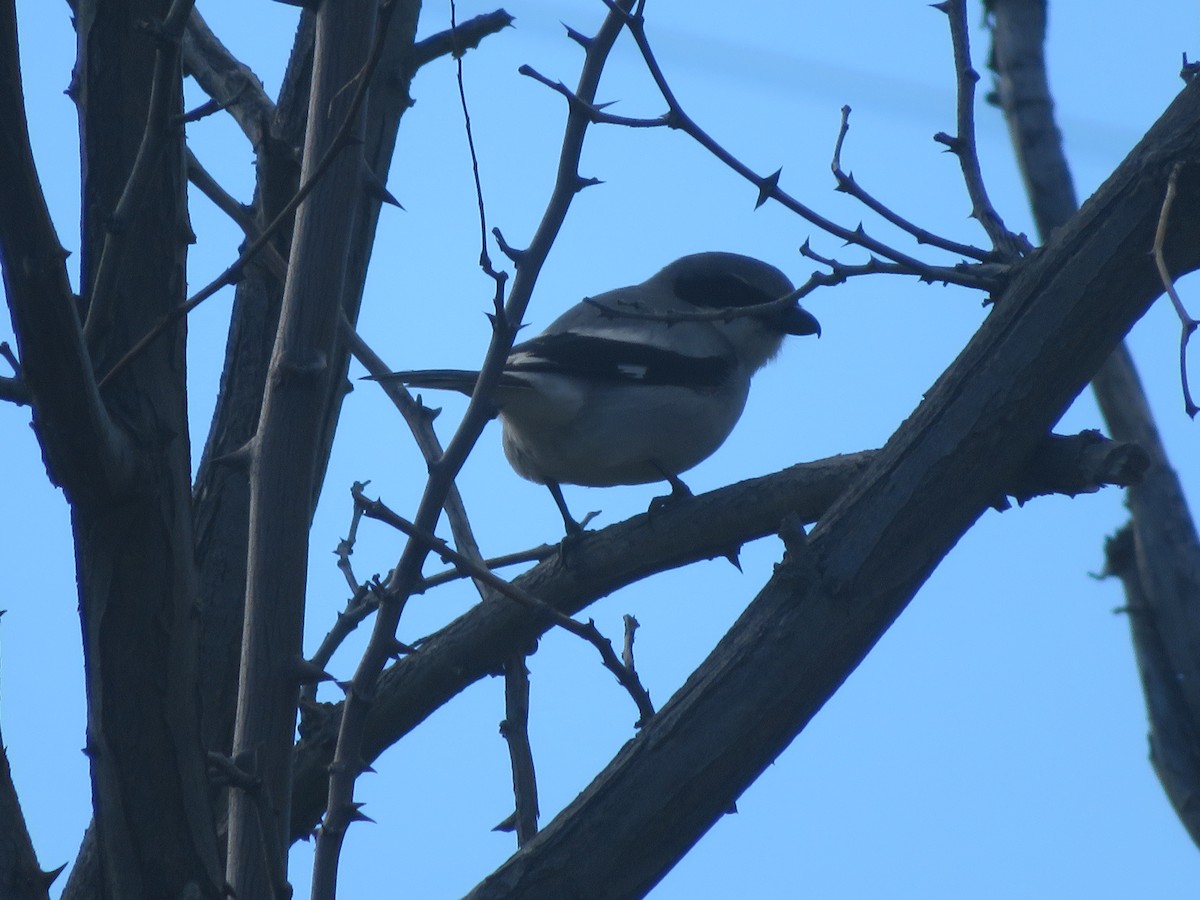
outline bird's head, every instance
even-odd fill
[[[732,311],[777,301],[794,291],[794,287],[786,275],[777,268],[754,258],[727,252],[704,252],[683,257],[666,266],[653,280],[664,280],[680,303],[701,309],[728,309]],[[732,346],[740,361],[752,372],[772,358],[779,349],[785,335],[820,335],[820,326],[816,318],[794,301],[762,312],[744,315],[732,315],[715,323]]]

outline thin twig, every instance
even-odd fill
[[[1164,247],[1167,236],[1170,212],[1176,198],[1178,177],[1182,168],[1182,163],[1176,163],[1170,173],[1156,230],[1153,247],[1154,260],[1165,290],[1169,297],[1181,322],[1180,355],[1180,374],[1186,414],[1193,419],[1200,409],[1193,400],[1189,385],[1186,350],[1191,336],[1199,322],[1189,314],[1178,294],[1165,260]]]
[[[352,554],[357,538],[357,530],[362,518],[361,511],[356,505],[353,509],[350,526],[346,537],[340,540],[334,552],[338,559],[337,566],[346,579],[351,591],[356,594],[362,586],[354,576],[349,558]],[[370,482],[357,483],[354,485],[361,490]]]
[[[999,261],[995,251],[988,251],[937,235],[913,223],[896,213],[860,186],[852,174],[844,171],[841,164],[841,155],[845,139],[848,133],[851,108],[845,104],[841,111],[841,121],[831,164],[831,170],[837,183],[836,190],[850,195],[889,222],[907,232],[920,244],[926,244],[968,258],[972,258],[982,262]]]
[[[514,813],[511,819],[517,838],[518,847],[523,846],[536,835],[539,812],[536,776],[528,730],[529,704],[529,674],[523,654],[515,654],[505,663],[505,719],[501,722],[500,731],[508,746],[512,773],[514,800]]]
[[[366,97],[368,86],[382,51],[383,40],[378,38],[369,60],[359,76],[347,115],[326,151],[307,179],[273,219],[228,268],[184,303],[166,315],[115,364],[97,383],[102,387],[134,359],[168,327],[224,287],[236,283],[248,262],[291,220],[292,215],[313,190],[332,164],[338,153],[351,143],[351,135],[357,115]]]
[[[972,204],[971,216],[978,220],[990,239],[996,252],[1003,260],[1012,261],[1026,255],[1032,248],[1027,238],[1009,231],[988,197],[977,152],[974,116],[975,87],[980,77],[971,64],[965,0],[945,0],[933,6],[947,15],[950,27],[957,84],[957,136],[952,137],[941,131],[933,137],[948,148],[959,160],[966,188]]]
[[[631,672],[636,672],[633,649],[636,631],[641,625],[633,615],[625,614],[623,618],[625,633],[623,648],[621,657],[623,665]]]
[[[432,424],[433,416],[430,410],[416,401],[402,383],[394,381],[378,381],[385,393],[401,414],[410,430],[427,466],[434,466],[443,457],[443,449]],[[460,551],[473,558],[482,559],[461,494],[456,485],[452,484],[445,498],[444,507],[455,543]],[[382,359],[360,336],[343,313],[339,323],[341,337],[354,357],[375,377],[392,371]]]
[[[602,636],[591,619],[585,625],[562,613],[546,602],[494,574],[474,561],[455,551],[442,539],[398,515],[379,500],[368,500],[360,491],[355,491],[355,502],[362,505],[367,516],[389,524],[418,541],[445,561],[461,569],[472,578],[482,582],[495,591],[534,611],[554,624],[592,644],[600,654],[604,665],[613,673],[635,702],[640,716],[634,727],[642,727],[655,713],[648,694],[635,673],[626,668],[617,657],[610,642]]]
[[[556,182],[544,215],[527,249],[520,254],[514,281],[501,315],[494,316],[492,337],[480,369],[480,376],[463,418],[440,460],[432,467],[414,518],[415,525],[427,532],[433,528],[458,473],[492,415],[491,393],[507,359],[542,266],[578,189],[578,164],[589,120],[584,115],[570,114],[567,121]],[[388,660],[404,606],[420,579],[420,571],[430,549],[423,541],[409,540],[383,591],[371,635],[354,676],[348,684],[338,729],[338,736],[327,789],[325,824],[318,842],[318,854],[332,855],[336,867],[337,846],[321,851],[327,830],[333,825],[333,844],[337,844],[345,830],[347,811],[353,809],[353,788],[362,767],[363,737],[371,701],[377,689],[380,673]],[[605,61],[622,26],[622,18],[610,13],[589,46],[583,66],[578,93],[585,99],[593,99]]]
[[[248,209],[224,189],[203,166],[189,147],[186,156],[188,180],[202,193],[237,224],[248,240],[253,241],[259,238],[261,234],[256,221]],[[264,264],[281,284],[287,279],[287,264],[273,245],[267,244],[263,249]]]
[[[493,264],[488,251],[488,233],[486,211],[478,158],[465,88],[463,54],[457,43],[457,10],[455,0],[450,0],[451,38],[456,69],[456,81],[471,164],[477,204],[480,234],[480,249],[479,264],[483,272],[494,281],[495,289],[493,300],[494,314],[498,321],[493,324],[501,328],[504,318],[504,290],[508,277],[507,273],[496,269]]]
[[[761,176],[728,151],[697,124],[683,109],[668,83],[645,34],[644,21],[639,15],[626,14],[624,19],[659,90],[668,106],[668,112],[659,118],[641,119],[612,115],[571,91],[559,82],[553,82],[527,66],[522,66],[518,71],[548,86],[568,99],[572,111],[586,115],[591,122],[642,128],[666,127],[681,130],[728,167],[754,185],[760,191],[756,206],[772,199],[826,232],[848,243],[862,247],[907,268],[910,274],[978,289],[978,282],[958,269],[940,269],[935,275],[927,264],[868,235],[861,225],[854,229],[847,228],[818,213],[779,187],[780,171]]]
[[[559,552],[559,545],[542,544],[538,547],[486,559],[481,562],[489,571],[530,562],[541,562]],[[458,568],[452,568],[420,580],[415,592],[424,593],[434,588],[467,577]]]

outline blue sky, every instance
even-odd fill
[[[890,632],[807,729],[653,893],[656,898],[807,895],[831,898],[1194,897],[1200,862],[1147,764],[1146,725],[1117,584],[1090,577],[1103,566],[1102,543],[1126,518],[1118,491],[987,513],[952,552]],[[828,166],[843,103],[854,108],[843,162],[865,186],[909,218],[952,238],[981,244],[955,163],[930,136],[953,129],[954,95],[946,19],[921,2],[854,0],[841,4],[648,4],[649,34],[686,109],[713,135],[763,173],[783,166],[783,186],[834,219],[896,238],[833,188]],[[808,459],[882,445],[984,318],[978,294],[879,277],[820,292],[804,302],[823,322],[821,341],[797,339],[755,381],[745,416],[725,446],[686,477],[697,492]],[[42,865],[71,860],[90,814],[81,666],[67,506],[46,481],[26,410],[0,405],[1,509],[0,723]],[[527,319],[536,331],[582,296],[641,280],[683,253],[722,248],[765,258],[801,281],[814,267],[796,253],[802,241],[849,262],[856,254],[776,206],[753,211],[755,191],[677,133],[600,128],[590,133],[581,172],[605,182],[580,194],[540,280]],[[476,268],[478,226],[452,65],[442,60],[417,76],[389,184],[406,209],[384,211],[360,324],[361,334],[396,368],[475,365],[486,344],[490,283]],[[477,683],[381,759],[356,792],[378,824],[353,831],[342,864],[342,897],[375,897],[395,883],[417,898],[464,893],[512,851],[513,839],[489,830],[511,810],[501,684]],[[1051,10],[1050,78],[1080,198],[1095,190],[1179,90],[1180,52],[1197,56],[1195,4],[1168,0],[1135,17],[1123,3],[1062,4]],[[581,56],[558,22],[591,32],[604,14],[599,0],[518,0],[507,5],[517,23],[466,57],[466,80],[489,218],[515,246],[528,240],[550,189],[564,112],[562,99],[515,71],[521,63],[573,84]],[[661,706],[751,599],[782,552],[770,538],[745,548],[742,575],[721,560],[662,575],[605,599],[587,611],[608,636],[619,637],[624,612],[638,616],[638,671]],[[635,709],[585,644],[552,632],[532,658],[532,737],[546,823],[632,735]],[[423,468],[401,421],[378,392],[360,384],[348,399],[312,538],[307,647],[314,648],[346,596],[332,553],[350,518],[349,484],[360,479],[397,510],[413,509]],[[39,165],[64,246],[78,250],[78,160],[74,110],[64,94],[75,52],[65,3],[21,3],[26,89]],[[459,480],[484,552],[492,556],[558,538],[562,526],[548,493],[511,473],[490,425]],[[1150,311],[1129,338],[1154,408],[1194,509],[1200,509],[1197,426],[1183,416],[1177,369],[1178,324],[1165,301]],[[296,10],[280,3],[200,3],[214,31],[277,92]],[[212,411],[231,296],[226,290],[193,314],[189,349],[194,453],[199,454]],[[1034,233],[999,113],[978,105],[980,153],[992,198],[1012,229]],[[237,197],[250,199],[253,152],[237,129],[217,116],[189,128],[198,157]],[[239,235],[202,197],[194,197],[190,283],[199,288],[232,260]],[[624,115],[657,115],[663,108],[628,41],[612,57],[599,95]],[[413,601],[399,636],[414,639],[470,606],[471,588],[459,583]],[[565,489],[574,510],[602,509],[598,527],[641,511],[660,488]],[[388,570],[400,551],[394,535],[367,527],[354,557],[360,576]],[[1086,395],[1065,416],[1060,432],[1101,425]],[[293,851],[292,882],[305,897],[309,851]],[[426,3],[422,33],[446,27],[449,8]],[[439,424],[444,438],[464,406],[447,396]],[[355,641],[332,664],[339,678],[353,669]],[[987,36],[975,29],[974,60],[983,69]],[[494,8],[460,2],[460,19]]]

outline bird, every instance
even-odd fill
[[[524,478],[548,487],[562,516],[568,537],[581,535],[584,527],[572,517],[559,486],[564,483],[595,487],[668,482],[672,494],[656,503],[692,493],[679,477],[721,447],[743,412],[752,376],[778,354],[786,335],[820,335],[820,323],[793,298],[794,286],[781,270],[763,261],[736,253],[711,251],[691,254],[673,261],[644,282],[586,298],[566,311],[537,336],[513,346],[492,395],[502,427],[502,447],[512,468]],[[397,371],[372,378],[378,381],[399,381],[411,387],[473,393],[479,372],[454,369]],[[702,319],[698,314],[721,310],[725,314]],[[781,301],[764,309],[741,310]]]

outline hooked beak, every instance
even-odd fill
[[[801,336],[815,334],[820,338],[821,332],[821,326],[815,317],[798,305],[786,309],[780,316],[780,326],[785,333],[792,335]]]

